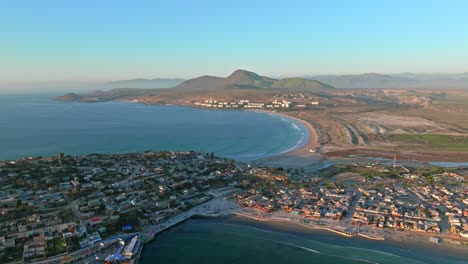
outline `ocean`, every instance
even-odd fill
[[[106,153],[140,152],[147,150],[160,150],[183,151],[192,150],[213,153],[217,155],[235,159],[239,161],[249,162],[256,159],[276,155],[299,147],[307,142],[308,131],[302,124],[291,119],[266,113],[246,111],[228,111],[199,109],[177,106],[153,106],[131,103],[117,102],[89,103],[61,102],[53,100],[54,95],[0,95],[0,159],[12,159],[28,156],[43,156],[56,155],[59,151],[68,154]]]

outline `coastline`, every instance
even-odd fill
[[[301,146],[288,151],[269,156],[254,159],[252,163],[258,166],[296,168],[304,168],[304,170],[310,172],[315,171],[334,163],[347,163],[352,164],[363,160],[371,162],[387,156],[389,162],[393,161],[393,154],[388,155],[388,149],[376,149],[371,146],[361,147],[337,147],[323,146],[320,144],[318,132],[314,126],[307,121],[291,115],[284,111],[283,112],[275,110],[272,111],[260,109],[229,110],[225,109],[216,109],[201,107],[186,103],[164,104],[156,104],[137,101],[119,101],[123,102],[138,103],[148,105],[171,105],[199,109],[203,109],[219,111],[246,111],[264,113],[292,120],[301,124],[308,132],[307,142]],[[400,151],[398,155],[404,155],[407,159],[399,161],[404,165],[427,166],[458,167],[468,166],[468,160],[460,158],[459,152],[452,152],[446,151],[434,156],[431,152],[421,150],[419,151]],[[351,155],[355,152],[359,153],[361,151],[365,152],[361,155]],[[315,150],[315,152],[310,152],[310,150]]]
[[[238,225],[265,232],[281,234],[314,241],[325,244],[331,247],[361,250],[368,252],[374,252],[381,255],[390,255],[395,257],[408,258],[414,261],[419,260],[419,257],[424,256],[435,260],[430,263],[439,263],[440,260],[443,263],[464,263],[468,258],[468,254],[466,247],[458,246],[448,243],[443,243],[438,245],[434,245],[423,239],[417,236],[407,237],[403,240],[393,239],[389,239],[377,241],[360,236],[352,236],[324,228],[314,228],[298,223],[286,221],[281,221],[263,220],[232,212],[209,217],[201,215],[194,215],[186,220],[202,223],[209,223],[227,225]],[[170,232],[167,228],[164,232]],[[185,222],[181,224],[191,224]]]
[[[361,161],[371,162],[384,157],[393,160],[393,155],[388,156],[388,151],[384,149],[374,148],[371,146],[339,147],[321,146],[319,142],[319,136],[318,132],[309,122],[293,116],[283,111],[271,111],[260,109],[232,110],[222,109],[212,109],[196,106],[188,102],[162,103],[164,102],[148,102],[135,99],[122,99],[118,100],[112,100],[112,102],[135,104],[141,104],[151,106],[177,106],[198,109],[202,109],[218,111],[246,111],[264,113],[292,120],[301,124],[308,132],[307,142],[296,148],[276,153],[266,155],[258,154],[241,155],[237,158],[238,155],[226,156],[240,161],[246,161],[258,166],[273,167],[298,168],[302,168],[307,172],[311,172],[329,166],[334,163],[345,163],[354,164],[356,160]],[[406,151],[400,153],[407,159],[400,160],[400,164],[420,166],[431,166],[458,167],[468,166],[468,161],[460,157],[459,152],[445,152],[434,155],[430,152],[421,150],[422,151]],[[99,103],[97,102],[85,102],[88,103]]]
[[[253,161],[253,165],[261,166],[299,168],[305,168],[306,170],[321,165],[325,159],[325,157],[317,151],[320,146],[318,133],[314,127],[308,122],[281,112],[261,110],[248,110],[254,112],[265,113],[283,118],[286,118],[299,123],[307,130],[306,142],[297,148],[268,157],[260,158]]]
[[[158,233],[164,232],[169,230],[173,227],[182,224],[191,219],[204,219],[207,221],[211,221],[223,223],[234,223],[262,229],[266,228],[275,231],[284,232],[300,236],[313,235],[318,235],[329,240],[332,245],[335,238],[340,240],[344,244],[353,244],[355,240],[365,245],[360,249],[373,250],[374,246],[380,248],[385,248],[389,246],[413,250],[418,253],[421,252],[436,253],[440,257],[447,254],[451,257],[459,259],[468,259],[468,254],[467,247],[457,244],[445,239],[438,245],[431,244],[428,239],[430,234],[411,232],[396,231],[388,229],[383,229],[379,231],[381,236],[351,233],[343,227],[337,228],[332,228],[326,225],[308,224],[286,218],[279,215],[273,215],[269,218],[257,217],[245,211],[235,203],[225,198],[219,197],[197,206],[192,209],[165,222],[162,228],[153,233],[154,236],[146,240],[145,244],[150,243],[155,239]],[[384,249],[384,253],[396,253],[394,252],[386,252]],[[149,231],[155,227],[146,229]]]
[[[299,123],[305,128],[306,128],[308,133],[307,138],[307,142],[301,146],[297,148],[287,152],[280,154],[290,154],[302,156],[310,156],[311,153],[310,150],[314,150],[321,146],[320,145],[318,140],[318,136],[317,132],[313,126],[308,122],[304,120],[286,114],[281,112],[275,111],[257,110],[253,110],[253,112],[257,112],[270,114],[285,118],[290,119]]]
[[[316,235],[329,237],[337,239],[351,245],[358,241],[370,246],[380,246],[384,247],[389,246],[403,248],[409,251],[432,253],[440,254],[442,256],[449,255],[456,258],[462,258],[468,260],[468,251],[466,247],[449,243],[443,243],[436,245],[429,243],[429,241],[412,233],[413,236],[407,237],[406,236],[401,240],[392,238],[376,241],[360,236],[346,236],[337,232],[331,232],[330,230],[319,228],[312,228],[292,222],[276,221],[258,221],[258,219],[243,217],[245,216],[233,216],[233,221],[240,224],[248,225],[252,225],[259,228],[267,228],[271,230],[283,231],[297,235]],[[373,250],[364,246],[363,249]],[[398,231],[389,231],[393,233]],[[385,252],[389,254],[393,252]]]
[[[176,104],[160,103],[156,104],[144,102],[136,100],[120,100],[116,102],[135,104],[140,104],[152,106],[174,106],[205,110],[214,111],[242,111],[265,114],[273,116],[277,118],[290,120],[292,122],[299,123],[303,129],[304,138],[301,138],[296,145],[288,149],[279,152],[264,156],[258,155],[258,158],[253,158],[250,162],[256,165],[267,166],[300,167],[307,167],[320,165],[324,159],[324,156],[317,151],[315,152],[310,152],[310,150],[317,150],[320,146],[318,133],[314,127],[308,122],[299,118],[288,115],[282,112],[257,109],[231,110],[206,108],[188,104]],[[240,157],[251,156],[257,156],[257,154],[240,155]],[[232,159],[236,159],[234,155]]]
[[[323,227],[306,225],[301,223],[278,219],[261,219],[250,216],[248,214],[237,212],[238,213],[234,213],[234,215],[250,219],[257,221],[266,222],[273,222],[284,223],[294,225],[302,226],[302,227],[314,230],[324,230],[335,233],[342,236],[350,238],[353,237],[353,236],[344,232],[342,232],[327,227]],[[370,239],[373,239],[373,238],[365,236]],[[374,239],[376,240],[384,240],[382,239]]]
[[[4,135],[3,150],[0,154],[2,160],[10,160],[33,156],[52,156],[59,152],[63,152],[72,155],[83,155],[97,152],[102,153],[121,153],[138,152],[150,149],[179,151],[192,150],[212,153],[245,163],[267,157],[272,157],[284,152],[294,150],[303,145],[309,139],[303,126],[289,118],[278,118],[276,114],[261,114],[224,110],[220,113],[209,113],[217,110],[209,110],[181,104],[174,105],[162,104],[145,104],[141,102],[117,101],[112,101],[100,103],[72,103],[54,100],[47,95],[36,99],[21,97],[7,106],[7,112],[18,104],[21,110],[18,119],[28,120],[33,127],[42,127],[45,122],[35,121],[45,116],[50,116],[58,121],[53,131],[49,126],[34,134],[24,129],[19,133],[9,132],[19,129],[21,125],[13,124]],[[178,136],[176,140],[165,132],[166,119],[163,115],[168,116],[167,119],[171,119],[173,115],[177,121],[169,122],[170,135]],[[17,144],[12,149],[11,140],[16,136],[28,139]],[[83,126],[83,122],[89,122],[91,129],[84,133],[77,133]],[[190,133],[191,122],[196,123],[200,136]],[[182,116],[199,117],[214,117],[220,120],[211,122],[207,119],[186,118]],[[34,112],[31,116],[40,115],[31,121],[22,116],[29,112]],[[102,144],[95,145],[88,142],[91,137],[98,139]],[[245,130],[241,143],[234,139]],[[65,113],[72,114],[78,118],[73,120],[69,119]],[[215,130],[221,124],[226,124],[220,133]],[[51,133],[60,133],[61,137],[54,137],[49,140]],[[5,120],[9,122],[13,119],[12,115],[8,115]],[[54,140],[54,144],[45,144],[41,142]],[[101,115],[95,115],[95,111],[102,111]],[[117,115],[120,110],[126,114]],[[210,127],[212,132],[205,133]],[[300,131],[296,130],[296,126],[300,126]],[[141,128],[134,132],[135,127]],[[89,137],[81,136],[88,133]],[[74,140],[68,140],[72,135]],[[167,108],[172,112],[166,113]],[[152,121],[155,116],[157,121]],[[257,130],[255,126],[261,126]],[[304,133],[304,139],[300,138]],[[124,121],[128,119],[133,121]]]
[[[317,152],[312,154],[309,150],[317,150],[320,146],[318,133],[314,127],[308,122],[299,118],[289,115],[283,112],[263,110],[264,109],[249,109],[237,110],[217,109],[201,107],[186,103],[174,104],[163,103],[154,104],[135,99],[133,100],[120,100],[115,102],[134,103],[148,105],[161,105],[165,106],[170,105],[198,109],[221,111],[243,111],[266,114],[278,117],[279,118],[285,118],[301,124],[306,131],[307,135],[298,143],[298,147],[294,147],[290,149],[282,151],[280,153],[265,157],[261,157],[253,160],[253,163],[257,164],[273,162],[273,163],[277,163],[279,159],[293,157],[297,158],[295,163],[293,159],[293,166],[303,166],[302,162],[300,162],[300,159],[312,159],[314,164],[323,160],[323,156]]]

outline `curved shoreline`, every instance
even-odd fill
[[[310,150],[314,150],[321,146],[318,142],[318,134],[314,127],[309,123],[301,119],[282,113],[275,111],[270,111],[258,109],[234,110],[206,108],[183,104],[150,104],[136,100],[131,100],[127,101],[113,101],[115,102],[135,104],[141,104],[151,106],[173,106],[212,111],[242,111],[265,114],[281,119],[286,119],[293,123],[297,123],[301,125],[303,134],[300,140],[293,146],[285,150],[282,150],[278,153],[269,153],[234,155],[226,155],[225,157],[240,161],[242,158],[251,157],[251,159],[244,159],[252,163],[257,163],[262,161],[271,159],[274,160],[283,156],[296,157],[310,157]]]
[[[314,127],[309,122],[286,114],[287,113],[273,111],[259,110],[250,110],[256,112],[265,113],[288,119],[301,124],[302,127],[307,130],[307,135],[306,142],[299,147],[271,156],[260,158],[253,161],[254,165],[263,166],[301,168],[314,168],[322,164],[325,158],[318,150],[320,146],[318,133]]]
[[[285,119],[290,120],[291,123],[296,124],[301,124],[299,128],[302,133],[301,139],[292,147],[288,149],[282,151],[272,156],[277,156],[289,153],[301,152],[309,151],[309,149],[314,149],[316,148],[314,140],[317,141],[317,136],[313,137],[312,134],[316,135],[315,130],[310,124],[303,120],[293,117],[278,112],[270,111],[266,111],[254,110],[250,112],[264,113],[269,115],[274,116],[283,120]]]
[[[136,100],[124,100],[122,101],[115,101],[117,102],[130,103],[134,103],[146,105],[166,105],[184,107],[196,109],[210,110],[219,111],[244,111],[257,113],[261,113],[271,115],[280,118],[285,118],[292,121],[301,124],[304,129],[306,135],[294,146],[286,150],[280,151],[280,153],[274,153],[270,155],[265,155],[261,158],[262,154],[256,154],[238,155],[241,156],[259,156],[259,158],[255,158],[250,161],[253,162],[258,162],[263,160],[274,159],[287,155],[288,156],[295,156],[304,158],[307,157],[312,157],[310,150],[315,150],[320,147],[319,138],[318,134],[315,128],[308,122],[304,120],[286,114],[281,112],[258,109],[231,110],[223,109],[216,109],[200,107],[192,105],[184,104],[148,104],[148,103]],[[317,155],[315,155],[316,162],[322,160],[321,154],[319,159],[317,159]]]
[[[280,112],[274,111],[255,110],[252,112],[266,113],[272,115],[289,119],[301,124],[307,131],[307,139],[306,143],[301,146],[297,148],[292,149],[289,151],[280,153],[279,155],[285,154],[287,153],[297,155],[303,155],[310,154],[310,149],[314,150],[320,146],[318,139],[318,135],[315,129],[310,123],[296,117],[291,116]]]
[[[358,160],[371,160],[377,157],[381,157],[386,150],[368,148],[369,152],[358,158],[348,156],[348,152],[358,151],[366,148],[358,147],[353,148],[347,147],[334,149],[327,146],[321,146],[319,142],[319,134],[315,127],[310,123],[297,117],[292,116],[285,111],[273,111],[258,109],[232,110],[224,109],[210,109],[196,106],[185,103],[166,104],[160,103],[156,104],[137,100],[116,100],[112,102],[135,104],[141,104],[149,106],[162,106],[167,105],[197,109],[220,111],[246,111],[264,113],[294,121],[301,124],[308,131],[308,136],[301,139],[294,147],[274,153],[257,153],[242,155],[243,154],[231,155],[225,155],[225,157],[240,161],[247,162],[260,166],[299,168],[305,168],[306,171],[314,171],[321,167],[326,166],[330,163],[354,163]],[[404,153],[415,158],[410,160],[402,160],[401,163],[419,166],[434,166],[453,167],[468,166],[466,161],[455,160],[450,158],[440,159],[428,159],[426,154],[423,158],[420,154],[424,152],[415,152],[412,154]],[[323,161],[330,159],[330,162]]]
[[[338,234],[348,238],[353,237],[352,235],[332,229],[325,227],[311,226],[303,224],[298,222],[294,222],[285,220],[277,219],[271,218],[273,219],[262,219],[254,217],[244,213],[238,212],[236,212],[232,214],[239,216],[263,222],[276,222],[285,223],[293,225],[298,225],[309,229],[316,230],[324,230]],[[367,238],[372,239],[374,238],[367,237]],[[382,240],[380,239],[375,239],[378,240]]]

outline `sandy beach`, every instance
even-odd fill
[[[430,234],[419,234],[412,232],[407,232],[393,231],[389,230],[385,231],[387,239],[378,241],[358,236],[349,237],[323,228],[313,228],[296,223],[291,222],[279,221],[261,220],[236,214],[232,216],[232,220],[225,220],[247,225],[252,225],[259,228],[266,228],[270,230],[288,232],[298,235],[309,235],[334,238],[333,240],[347,241],[351,244],[358,243],[366,247],[375,247],[383,251],[389,247],[403,250],[408,253],[433,255],[439,257],[447,256],[447,258],[452,257],[458,259],[465,259],[468,263],[468,247],[454,244],[450,242],[446,241],[436,245],[429,242]]]
[[[462,258],[468,260],[468,246],[463,246],[459,244],[462,241],[468,242],[468,240],[458,239],[434,234],[408,231],[397,231],[389,229],[376,229],[379,233],[383,234],[385,240],[380,237],[365,237],[355,234],[351,235],[345,232],[341,232],[339,228],[333,229],[326,226],[312,225],[307,225],[299,222],[270,218],[259,218],[251,215],[233,201],[224,199],[215,199],[208,203],[208,209],[214,210],[218,210],[223,213],[218,217],[221,221],[234,222],[247,225],[252,225],[264,228],[264,227],[283,230],[297,234],[318,234],[322,236],[327,236],[344,239],[348,241],[358,241],[366,246],[377,245],[383,247],[389,246],[394,247],[403,248],[411,251],[420,252],[434,253],[442,256],[446,255],[458,258]],[[441,242],[436,245],[429,242],[429,238],[434,236],[442,237]]]
[[[408,258],[419,263],[468,263],[468,247],[456,244],[449,237],[427,233],[396,231],[389,229],[378,229],[378,232],[384,235],[385,240],[377,237],[374,239],[344,232],[342,232],[337,222],[337,228],[332,228],[333,224],[329,226],[312,225],[294,221],[285,220],[281,218],[274,217],[268,218],[259,218],[254,215],[249,215],[249,212],[244,210],[231,200],[218,197],[205,204],[193,209],[186,215],[183,214],[177,217],[182,225],[184,221],[194,221],[245,226],[260,230],[296,237],[302,241],[308,239],[336,248],[337,255],[340,249],[348,251],[354,249],[366,252],[374,252],[380,256],[388,254],[394,257]],[[433,244],[429,242],[429,237],[433,236],[442,237],[441,243],[437,244]],[[167,229],[172,229],[179,221],[172,221],[178,219],[171,219],[172,224],[160,230],[162,232]],[[214,211],[220,213],[204,215],[205,211]]]
[[[307,142],[300,147],[288,152],[270,157],[262,158],[253,161],[253,164],[258,166],[292,168],[300,168],[308,172],[314,171],[322,168],[334,163],[353,163],[365,161],[366,162],[374,162],[379,159],[383,162],[392,162],[394,155],[386,150],[381,150],[362,147],[356,147],[352,149],[344,149],[337,147],[321,146],[319,142],[319,136],[316,129],[308,122],[299,118],[288,115],[286,112],[275,112],[263,110],[253,110],[259,112],[271,114],[290,119],[300,123],[306,128],[308,133]],[[430,165],[448,167],[467,166],[467,158],[455,152],[448,152],[443,157],[420,151],[414,152],[405,152],[404,157],[399,154],[401,164],[416,166],[432,166]]]
[[[314,168],[321,165],[321,164],[324,159],[323,155],[317,151],[320,146],[318,139],[319,137],[314,127],[309,123],[305,121],[295,117],[290,116],[284,113],[258,110],[254,110],[257,112],[267,113],[290,119],[302,124],[307,130],[307,134],[306,143],[300,147],[291,151],[277,155],[272,157],[262,158],[254,161],[253,164],[260,166],[280,167],[293,168]]]
[[[467,263],[468,259],[468,253],[467,248],[443,243],[435,245],[419,237],[409,237],[401,241],[394,239],[389,239],[382,241],[376,241],[357,236],[349,237],[323,229],[306,227],[295,223],[276,221],[261,221],[238,215],[224,215],[219,217],[195,217],[182,224],[163,232],[155,241],[145,245],[145,250],[150,252],[159,247],[165,248],[165,245],[172,244],[169,240],[176,240],[180,236],[186,235],[190,240],[183,240],[176,244],[175,251],[190,253],[191,242],[194,238],[194,234],[198,234],[195,241],[201,244],[193,254],[199,254],[199,252],[211,252],[212,244],[212,239],[220,239],[218,242],[220,246],[217,251],[232,250],[231,244],[223,244],[227,241],[237,240],[239,244],[235,245],[239,251],[247,242],[247,252],[251,252],[252,248],[248,243],[253,243],[260,246],[259,250],[264,249],[262,243],[268,243],[268,249],[272,245],[281,247],[279,249],[294,255],[303,257],[302,261],[310,260],[311,261],[329,256],[340,256],[347,260],[359,260],[356,263]],[[213,238],[213,234],[218,234],[217,238]],[[257,260],[265,260],[262,256]],[[165,254],[162,250],[158,254]]]

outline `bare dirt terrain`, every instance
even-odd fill
[[[359,103],[335,105],[322,110],[290,111],[285,114],[304,120],[312,125],[321,147],[320,152],[326,157],[347,157],[351,156],[380,157],[392,159],[395,154],[399,160],[443,161],[468,162],[468,91],[453,90],[455,91],[444,91],[445,97],[439,97],[424,105],[378,104],[372,104],[364,105]],[[436,92],[419,92],[431,94]]]

